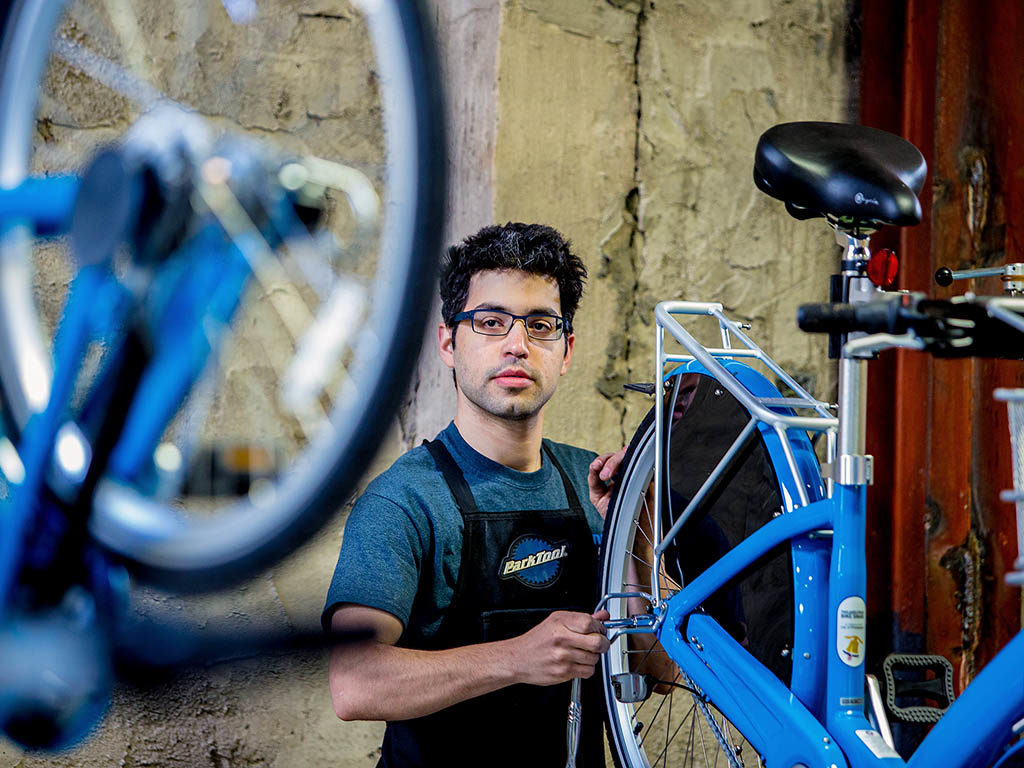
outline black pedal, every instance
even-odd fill
[[[944,656],[930,654],[890,654],[884,661],[883,666],[886,688],[886,705],[893,717],[904,722],[919,723],[933,723],[938,721],[955,699],[953,684],[953,666]],[[929,699],[937,702],[937,706],[920,705],[904,706],[897,705],[896,699]]]
[[[642,393],[648,395],[653,395],[655,392],[655,385],[652,383],[627,383],[623,385],[625,389]]]

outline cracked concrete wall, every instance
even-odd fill
[[[623,393],[623,383],[653,380],[653,304],[664,299],[719,301],[738,319],[753,324],[752,335],[788,369],[827,394],[834,379],[820,340],[795,329],[795,306],[827,296],[827,277],[837,265],[829,229],[820,224],[795,222],[776,203],[755,189],[751,177],[754,148],[761,131],[787,120],[845,120],[848,76],[842,44],[847,24],[844,1],[796,2],[773,0],[722,3],[619,0],[612,2],[517,0],[505,3],[499,71],[500,115],[496,161],[496,220],[539,219],[568,233],[588,267],[591,279],[579,312],[575,367],[549,409],[548,433],[597,450],[614,448],[628,439],[650,404],[643,395]],[[508,44],[514,35],[524,40],[519,46]]]
[[[577,319],[577,357],[549,410],[547,433],[555,439],[601,450],[623,445],[650,404],[639,394],[622,394],[623,382],[652,380],[653,303],[666,297],[722,301],[784,365],[827,392],[833,378],[820,341],[795,331],[794,306],[823,297],[835,260],[828,230],[817,222],[795,222],[751,184],[751,163],[758,134],[776,122],[801,119],[846,119],[848,77],[841,43],[846,31],[845,0],[679,0],[433,0],[431,6],[442,44],[453,128],[449,136],[453,182],[448,240],[458,239],[490,221],[537,220],[556,226],[571,238],[591,275]],[[0,741],[0,768],[51,766],[373,766],[382,729],[379,724],[341,723],[332,713],[326,687],[326,653],[251,660],[189,673],[151,690],[118,689],[109,715],[93,739],[65,756],[30,756]],[[242,586],[195,601],[145,591],[138,603],[178,613],[199,626],[217,623],[242,629],[264,622],[283,629],[315,626],[339,546],[348,502],[324,532],[284,563]],[[388,432],[370,475],[385,468],[399,453],[448,423],[453,403],[450,377],[436,360],[431,327],[414,386],[399,418]],[[300,93],[256,93],[247,104],[257,135],[280,119],[290,131],[320,131],[323,140],[342,146],[347,139],[295,107]],[[48,151],[58,156],[123,127],[114,118],[72,139],[69,120],[55,119],[45,129]],[[331,4],[300,9],[318,35],[330,35]],[[352,42],[335,67],[357,66],[360,47]],[[44,299],[61,291],[61,278],[50,276]]]

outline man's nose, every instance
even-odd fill
[[[506,351],[520,356],[525,355],[528,351],[528,336],[524,318],[515,318],[508,333],[505,338],[505,345]]]

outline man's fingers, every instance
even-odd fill
[[[613,480],[618,471],[625,454],[627,448],[623,448],[616,452],[605,455],[599,474],[600,479],[607,484]]]
[[[567,612],[563,622],[566,627],[572,631],[581,634],[604,634],[606,631],[602,621],[596,615],[592,615],[575,612]],[[603,611],[599,613],[608,614]]]
[[[575,649],[568,660],[571,664],[583,666],[593,666],[600,661],[600,654],[581,649]]]

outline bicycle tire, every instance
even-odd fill
[[[651,768],[658,765],[709,766],[761,766],[763,761],[746,739],[717,709],[714,702],[696,688],[683,669],[675,668],[668,692],[663,690],[638,703],[622,703],[616,697],[612,681],[614,675],[630,671],[630,653],[636,654],[639,649],[630,649],[625,638],[620,638],[602,658],[601,668],[610,751],[618,768]],[[641,575],[639,585],[632,583],[627,573],[627,564],[631,558],[644,559],[638,550],[645,547],[642,539],[650,536],[639,527],[643,524],[642,516],[649,516],[648,496],[654,473],[655,431],[653,407],[633,435],[622,463],[622,472],[610,502],[602,539],[601,582],[602,594],[644,591],[650,586]],[[624,618],[627,608],[623,600],[612,600],[608,607],[612,619]],[[673,408],[670,402],[665,408],[670,414]],[[665,655],[660,647],[655,653]],[[678,589],[678,582],[669,586]]]
[[[423,333],[422,320],[429,312],[442,233],[446,173],[439,68],[426,12],[420,1],[360,1],[377,59],[366,78],[376,77],[385,144],[386,220],[380,234],[377,270],[366,302],[368,321],[352,350],[349,368],[356,394],[348,403],[342,397],[328,409],[333,433],[324,439],[311,438],[292,466],[277,479],[271,504],[240,498],[211,516],[184,520],[172,507],[105,480],[98,487],[90,523],[91,536],[145,581],[184,590],[206,590],[222,587],[265,568],[301,544],[331,516],[367,468],[411,378]],[[6,21],[0,59],[0,186],[16,186],[30,171],[37,95],[41,90],[51,41],[58,30],[63,3],[44,0],[12,0]],[[32,302],[32,245],[7,237],[0,253],[0,398],[11,436],[16,438],[39,403],[34,403],[25,381],[42,372],[49,377],[49,359],[38,307]]]

